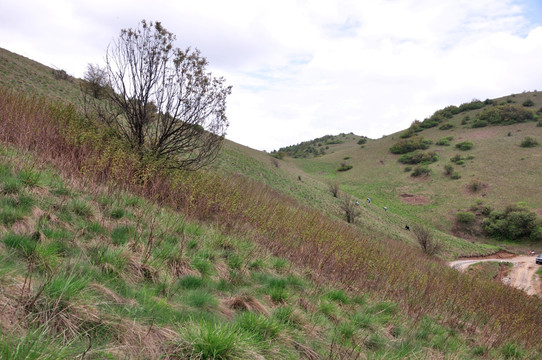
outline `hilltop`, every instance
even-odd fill
[[[0,301],[2,305],[0,352],[4,358],[164,358],[214,359],[269,358],[347,359],[366,358],[537,358],[540,354],[538,317],[542,316],[541,301],[497,282],[486,275],[464,275],[447,267],[440,259],[422,253],[403,225],[415,217],[395,211],[388,182],[365,175],[372,188],[362,188],[353,175],[361,165],[357,158],[373,158],[408,181],[413,181],[389,151],[397,139],[386,138],[359,144],[361,137],[344,133],[344,141],[326,145],[330,151],[315,157],[279,159],[226,140],[220,159],[208,170],[188,173],[163,170],[159,164],[141,162],[126,145],[98,124],[81,117],[77,109],[77,79],[61,76],[55,70],[8,52],[1,52],[0,72],[11,77],[0,89],[0,179],[2,198],[0,237]],[[360,197],[371,196],[374,201],[359,208],[363,215],[357,224],[346,224],[339,209],[339,200],[330,194],[328,180],[340,181],[341,190]],[[449,235],[444,227],[434,235],[445,244],[443,257],[496,251],[500,246],[479,244]],[[343,161],[353,168],[337,172]],[[45,86],[37,86],[31,79],[41,79]],[[59,89],[72,95],[66,98],[58,95]]]

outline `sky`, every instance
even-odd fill
[[[0,47],[82,78],[89,64],[103,65],[107,46],[119,36],[121,29],[137,28],[141,20],[160,21],[165,28],[176,35],[175,47],[184,49],[188,46],[199,49],[209,62],[208,69],[215,77],[224,77],[233,90],[227,101],[228,139],[258,150],[270,151],[326,135],[349,133],[377,138],[408,128],[413,120],[422,120],[445,106],[542,89],[542,0],[237,0],[92,0],[0,0]]]

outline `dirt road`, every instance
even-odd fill
[[[454,261],[449,263],[449,266],[462,272],[475,263],[492,261],[495,262],[508,262],[514,264],[508,275],[502,279],[502,283],[515,287],[524,291],[531,296],[536,294],[542,297],[542,286],[540,278],[536,273],[540,265],[536,265],[535,260],[536,256],[514,256],[516,257],[505,258],[497,257],[493,258],[491,257],[475,259],[467,259]]]

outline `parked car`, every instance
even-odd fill
[[[536,258],[536,264],[538,264],[542,265],[542,254],[539,254]]]

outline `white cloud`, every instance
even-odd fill
[[[234,88],[228,103],[229,139],[254,148],[270,150],[327,134],[349,132],[376,137],[406,128],[415,119],[422,119],[443,106],[535,89],[542,79],[542,70],[537,63],[542,55],[542,19],[535,21],[541,7],[533,12],[533,0],[452,0],[435,2],[431,0],[336,0],[280,0],[269,2],[244,0],[224,1],[215,0],[187,1],[156,0],[151,3],[140,0],[50,1],[4,0],[0,13],[0,46],[48,65],[53,65],[81,77],[88,63],[101,63],[110,40],[117,37],[121,28],[136,27],[141,19],[157,20],[177,36],[177,47],[195,46],[206,56],[215,75],[224,76]]]

